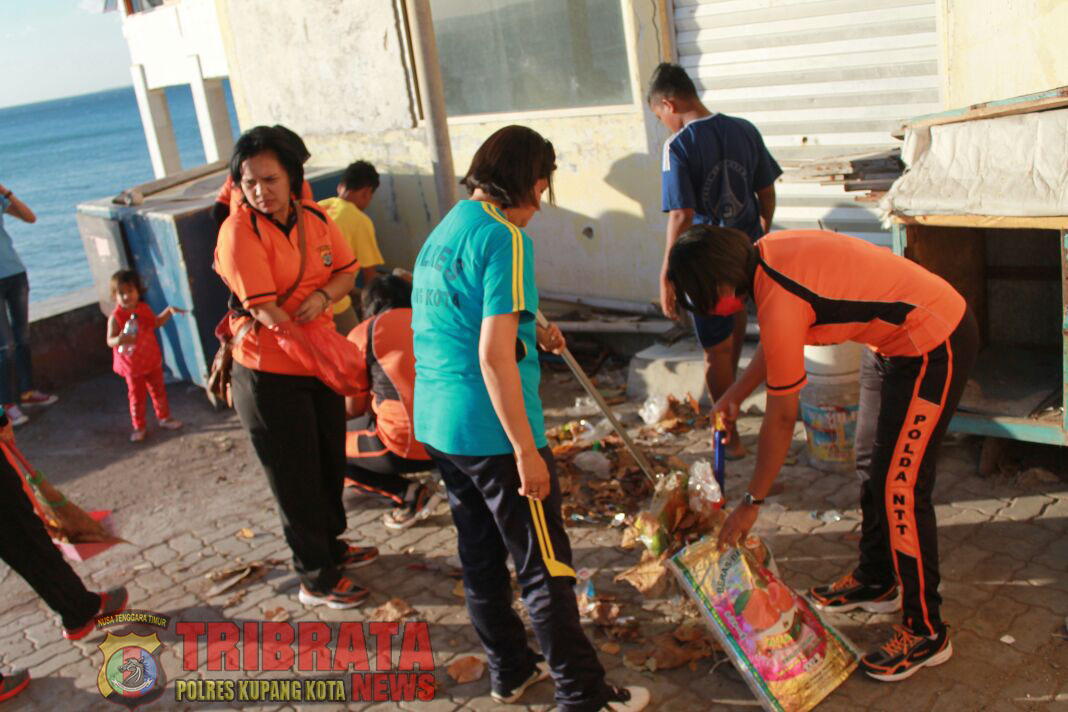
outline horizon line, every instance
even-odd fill
[[[15,104],[0,105],[0,111],[10,109],[30,106],[62,100],[68,99],[72,99],[113,90],[133,87],[132,81],[125,84],[121,84],[109,87],[104,87],[75,94],[59,96],[45,99],[41,99]]]

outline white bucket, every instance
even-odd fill
[[[805,357],[807,383],[800,393],[800,405],[809,447],[810,463],[816,469],[833,472],[850,472],[855,470],[855,455],[854,442],[859,401],[859,372],[863,346],[848,342],[832,346],[805,346]]]

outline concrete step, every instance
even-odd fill
[[[711,407],[711,402],[705,384],[703,351],[694,339],[683,339],[671,345],[655,344],[639,352],[631,359],[628,371],[627,394],[630,399],[643,401],[651,395],[672,395],[682,397],[689,393],[698,399],[702,406]],[[762,385],[742,405],[743,415],[754,405],[763,414],[767,398]],[[747,341],[744,345],[739,365],[739,372],[748,366],[757,346],[753,341]]]

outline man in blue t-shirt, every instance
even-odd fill
[[[674,320],[678,315],[676,296],[667,275],[668,255],[678,236],[693,224],[708,224],[739,229],[755,241],[769,231],[775,207],[775,181],[783,172],[768,151],[758,130],[749,121],[709,111],[698,97],[694,84],[682,67],[662,62],[654,72],[647,97],[651,109],[664,126],[673,132],[663,146],[662,171],[662,210],[669,214],[663,263],[660,275],[660,301],[665,315]],[[705,378],[713,401],[718,400],[734,380],[744,338],[747,316],[740,303],[722,304],[722,313],[694,316],[696,334],[705,354]],[[728,454],[732,459],[744,456],[745,451],[735,433],[731,434]]]

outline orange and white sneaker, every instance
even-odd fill
[[[353,608],[361,604],[369,594],[368,589],[355,584],[350,578],[342,576],[330,591],[320,592],[314,592],[301,585],[298,597],[299,601],[309,607],[313,606],[324,605],[332,609],[340,610]]]
[[[859,664],[860,669],[866,674],[876,680],[890,682],[903,680],[911,676],[924,667],[933,667],[944,663],[952,657],[953,651],[945,625],[934,638],[914,634],[902,625],[895,625],[895,634],[891,639],[877,650],[863,657]]]
[[[808,593],[809,598],[819,611],[845,612],[858,609],[874,613],[888,613],[900,610],[902,606],[902,599],[896,583],[885,585],[868,585],[860,582],[850,573],[830,585],[813,588]]]

